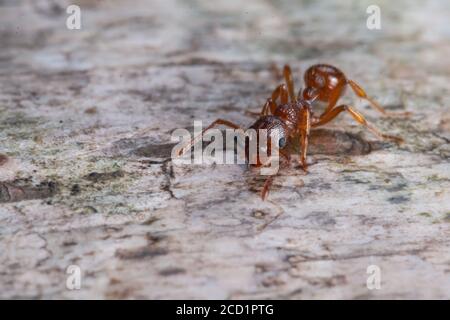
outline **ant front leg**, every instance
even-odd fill
[[[304,89],[300,88],[300,89],[297,96],[297,100],[301,100],[303,99],[311,103],[312,103],[319,98],[320,94],[318,91],[313,88],[309,87],[308,87]],[[326,109],[330,109],[329,105]],[[331,106],[334,106],[336,102],[333,102],[335,103]]]
[[[384,115],[389,116],[407,116],[411,115],[411,112],[391,112],[387,111],[376,101],[367,95],[365,91],[357,83],[352,80],[346,80],[356,95],[361,98],[367,100],[372,107]]]
[[[339,99],[342,95],[344,86],[340,84],[338,86],[330,90],[326,88],[315,88],[310,86],[306,86],[303,90],[299,91],[298,96],[299,101],[301,98],[311,103],[318,99],[327,103],[327,105],[321,115],[325,114],[335,107]],[[324,92],[329,91],[325,97],[321,96]]]
[[[361,113],[360,113],[353,108],[347,105],[341,105],[336,107],[327,113],[320,116],[318,120],[312,124],[312,127],[317,127],[325,124],[329,122],[339,115],[342,112],[347,111],[353,118],[357,122],[365,127],[378,137],[383,140],[389,140],[394,142],[398,144],[403,142],[403,139],[400,137],[389,135],[383,133],[373,125],[368,122]]]
[[[178,153],[179,157],[185,153],[193,147],[198,141],[202,140],[204,133],[216,126],[221,125],[227,126],[227,127],[235,129],[243,129],[239,126],[229,121],[221,119],[219,119],[215,120],[215,121],[202,131],[202,133],[192,139],[191,142],[181,149]]]
[[[304,107],[301,111],[301,116],[300,114],[301,119],[299,122],[300,142],[299,140],[300,146],[300,165],[302,169],[306,172],[307,172],[307,160],[306,162],[308,143],[311,126],[311,113],[309,108],[308,107]]]

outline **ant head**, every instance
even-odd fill
[[[272,150],[278,152],[278,149],[282,149],[286,147],[288,137],[286,124],[278,117],[274,116],[261,116],[251,127],[250,125],[249,130],[254,129],[253,134],[250,135],[246,141],[245,149],[246,153],[246,158],[249,163],[258,166],[262,165],[265,161],[263,160],[261,155],[264,154],[265,158],[269,156],[274,156]]]

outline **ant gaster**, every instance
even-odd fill
[[[368,101],[373,108],[385,115],[394,116],[405,116],[410,114],[408,112],[398,113],[388,112],[373,99],[367,95],[363,89],[355,82],[347,78],[342,71],[333,66],[325,64],[317,64],[308,68],[304,74],[305,90],[300,89],[296,97],[290,65],[285,65],[283,71],[284,78],[286,83],[276,87],[271,96],[263,106],[258,119],[248,129],[266,129],[269,136],[272,130],[277,130],[279,139],[278,143],[280,154],[289,162],[291,157],[284,150],[288,140],[298,137],[298,141],[300,148],[300,166],[306,173],[307,167],[306,159],[310,129],[321,126],[331,121],[344,111],[349,113],[355,121],[362,125],[379,138],[399,143],[403,142],[402,138],[382,133],[365,119],[363,115],[347,104],[336,106],[339,99],[344,93],[347,86],[351,88],[357,96]],[[204,129],[199,137],[195,137],[187,146],[180,150],[180,156],[193,146],[204,133],[215,126],[222,125],[235,129],[243,129],[228,120],[218,119]],[[327,103],[325,110],[318,116],[312,112],[312,103],[317,100]],[[260,196],[265,199],[273,179],[271,175],[266,181]],[[264,165],[258,160],[254,166]],[[270,144],[270,137],[267,138],[268,144]],[[248,161],[248,152],[246,156]]]

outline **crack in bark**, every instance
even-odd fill
[[[172,190],[171,180],[175,177],[173,168],[173,164],[171,159],[167,159],[162,163],[161,168],[162,172],[164,176],[164,181],[162,186],[161,189],[169,193],[171,199],[177,199]]]
[[[327,256],[307,257],[303,255],[287,255],[286,259],[288,263],[293,265],[297,264],[310,262],[337,261],[350,260],[363,258],[378,257],[404,256],[409,255],[418,255],[418,254],[426,251],[426,247],[422,248],[406,250],[379,252],[370,253],[366,254],[353,254],[343,255]],[[295,260],[295,262],[291,262],[290,260]],[[299,256],[302,259],[298,259]]]
[[[43,199],[48,198],[53,196],[57,193],[58,189],[57,183],[50,181],[44,181],[37,185],[31,185],[29,181],[25,180],[16,180],[9,182],[0,182],[0,203],[13,202],[18,202],[28,200],[39,199]]]

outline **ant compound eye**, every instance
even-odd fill
[[[279,148],[284,148],[286,144],[286,138],[282,137],[281,139],[280,137],[278,144],[279,144]]]

